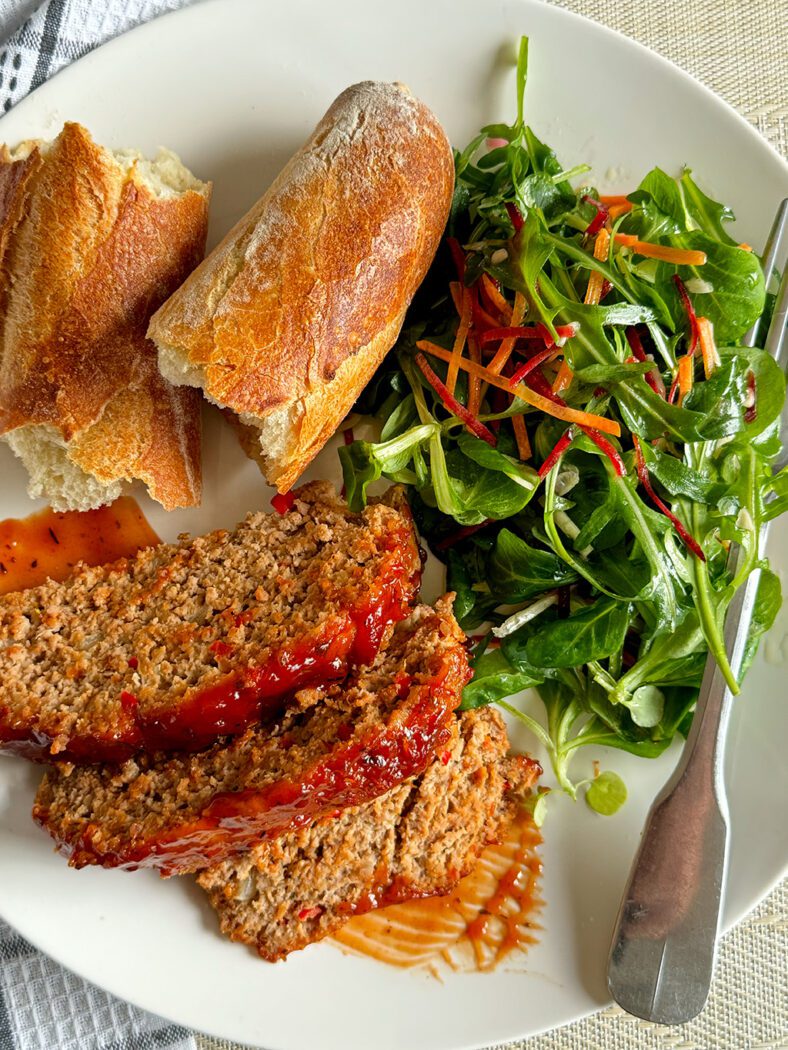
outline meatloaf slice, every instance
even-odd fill
[[[300,688],[343,677],[355,665],[371,663],[388,625],[407,616],[419,587],[421,560],[407,505],[372,505],[360,515],[352,514],[330,485],[316,482],[297,491],[292,508],[285,515],[253,513],[232,532],[222,531],[144,550],[134,558],[108,567],[80,567],[71,579],[0,597],[0,748],[43,759],[54,757],[74,762],[122,761],[138,750],[200,749],[221,736],[238,733],[264,715],[281,713],[285,699]]]
[[[408,899],[447,894],[472,867],[483,847],[498,837],[503,826],[513,817],[516,805],[515,793],[529,788],[540,771],[537,764],[526,758],[507,758],[508,738],[499,714],[487,709],[465,713],[455,721],[452,741],[420,777],[413,778],[373,801],[344,811],[338,818],[325,820],[267,842],[201,873],[197,879],[217,911],[222,931],[232,939],[250,944],[263,958],[272,961],[336,931],[354,914]]]
[[[273,728],[254,726],[228,743],[218,743],[202,754],[150,757],[143,754],[119,767],[55,767],[45,775],[34,806],[34,819],[49,830],[72,866],[157,867],[166,875],[198,870],[249,848],[252,844],[377,797],[426,768],[436,751],[444,751],[452,737],[454,712],[470,674],[463,636],[445,599],[437,608],[419,607],[408,622],[397,627],[386,650],[381,650],[373,666],[360,670],[347,684],[299,693],[297,705]]]

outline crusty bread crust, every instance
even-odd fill
[[[195,391],[170,386],[159,373],[155,348],[145,337],[149,316],[201,260],[205,244],[210,186],[194,179],[171,154],[152,164],[131,155],[116,156],[94,143],[85,128],[69,122],[51,144],[25,143],[13,152],[0,151],[0,431],[31,472],[31,495],[47,497],[56,509],[88,509],[116,496],[123,480],[140,479],[167,509],[200,503],[200,402]],[[160,162],[165,181],[156,181]]]
[[[201,386],[208,399],[238,415],[242,424],[258,429],[259,460],[269,481],[285,492],[336,429],[398,335],[407,308],[434,255],[449,212],[454,180],[453,151],[434,114],[400,85],[366,82],[348,88],[335,100],[303,148],[290,161],[267,192],[152,319],[148,334],[159,345],[161,370],[172,381]]]

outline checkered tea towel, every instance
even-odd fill
[[[42,3],[38,0],[0,0],[0,106],[6,111],[58,70],[104,42],[134,26],[165,12],[185,6],[190,0],[57,0]]]
[[[0,920],[0,1050],[196,1050],[193,1033],[136,1008],[100,990],[67,971],[38,951]],[[189,0],[111,0],[102,3],[89,0],[49,0],[46,4],[29,0],[0,0],[0,107],[6,111],[63,66],[132,26],[184,5]]]

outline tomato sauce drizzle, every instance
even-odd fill
[[[61,581],[69,576],[79,562],[98,565],[133,556],[142,548],[156,545],[161,541],[147,521],[135,500],[129,497],[121,497],[110,505],[89,511],[56,512],[48,508],[22,519],[7,519],[0,522],[0,594],[32,588],[50,579]]]
[[[457,970],[490,971],[515,951],[524,951],[536,940],[535,916],[542,904],[538,887],[542,869],[537,849],[542,840],[530,816],[523,811],[515,818],[500,844],[487,847],[482,853],[473,871],[460,881],[453,892],[445,896],[409,901],[354,916],[333,938],[341,946],[384,963],[399,967],[432,966],[441,961]],[[370,903],[374,908],[379,903],[373,899]]]

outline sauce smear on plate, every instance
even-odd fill
[[[0,522],[0,594],[32,588],[50,578],[60,582],[69,576],[79,561],[95,566],[135,555],[140,549],[158,544],[160,540],[147,521],[135,500],[130,497],[120,497],[111,505],[88,511],[56,512],[48,508],[22,519],[7,519]]]
[[[443,961],[454,969],[490,971],[515,950],[524,950],[535,941],[535,915],[542,903],[537,889],[542,866],[537,852],[541,837],[530,816],[524,812],[514,820],[500,844],[486,847],[473,871],[460,882],[453,893],[446,896],[397,904],[355,917],[333,937],[341,946],[388,964],[406,968]]]

